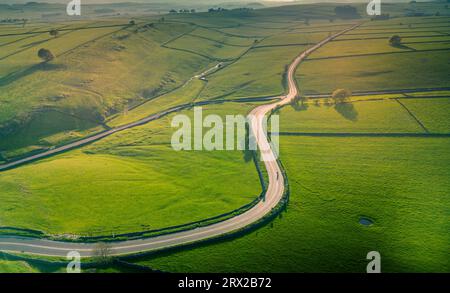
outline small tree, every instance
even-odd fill
[[[56,38],[59,34],[59,31],[55,29],[51,29],[53,30],[50,30],[49,34],[54,37]]]
[[[128,23],[133,26],[135,25],[135,21],[133,20],[132,20]]]
[[[46,62],[48,62],[54,59],[55,57],[51,51],[47,49],[43,48],[41,48],[38,52],[38,57],[45,61]]]
[[[401,37],[398,35],[393,35],[389,40],[390,45],[394,46],[398,46],[401,45]]]
[[[351,97],[352,93],[350,90],[344,89],[336,89],[332,94],[332,98],[336,103],[345,101],[347,99],[350,97]]]
[[[111,249],[108,244],[104,243],[100,243],[98,244],[97,244],[93,252],[93,255],[98,262],[103,263],[109,263],[111,260]]]

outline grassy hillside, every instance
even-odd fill
[[[194,76],[221,62],[221,69],[207,74],[207,83],[195,98],[208,99],[280,95],[284,91],[283,74],[285,67],[298,53],[331,34],[348,26],[355,21],[338,19],[334,13],[335,4],[289,6],[259,10],[240,10],[212,13],[176,14],[161,16],[138,17],[134,19],[136,25],[130,25],[130,19],[119,17],[109,17],[50,23],[44,19],[32,20],[27,23],[8,23],[0,26],[0,88],[0,135],[6,143],[0,143],[0,152],[3,159],[10,160],[33,152],[37,152],[104,130],[106,122],[137,105],[147,102],[149,108],[161,108],[161,102],[152,103],[154,98],[178,88]],[[443,77],[446,70],[448,42],[448,27],[445,17],[427,17],[399,18],[383,21],[369,21],[356,31],[349,33],[315,54],[302,67],[298,77],[305,93],[329,92],[338,87],[347,87],[353,90],[412,87],[411,81],[432,65],[435,69],[418,82],[414,82],[414,87],[441,86],[447,82]],[[37,51],[43,47],[50,49],[57,58],[45,65],[37,56]],[[389,46],[385,40],[393,33],[401,33],[405,43],[400,49]],[[391,15],[405,14],[413,8],[404,5],[388,5]],[[413,9],[431,14],[431,5],[419,3]],[[56,39],[48,34],[51,29],[58,29],[60,33]],[[413,63],[414,70],[409,70],[411,57],[420,61]],[[438,38],[423,44],[420,38]],[[381,69],[379,64],[390,64],[390,68]],[[436,4],[434,8],[445,14],[440,5]],[[178,99],[186,103],[193,95],[188,94],[188,99]],[[357,4],[357,8],[363,12],[364,5]],[[354,38],[370,38],[360,41]]]
[[[424,92],[419,89],[448,87],[450,30],[448,12],[443,3],[418,3],[414,4],[383,4],[389,20],[339,19],[333,10],[338,4],[294,5],[269,9],[134,17],[135,25],[125,16],[88,18],[74,22],[58,21],[50,22],[41,9],[26,11],[34,16],[28,24],[0,24],[0,163],[57,146],[114,127],[122,126],[181,104],[210,100],[278,96],[285,92],[285,67],[301,52],[334,33],[363,20],[361,27],[342,36],[313,53],[298,69],[296,77],[302,94],[330,93],[337,88],[347,88],[355,92],[407,89],[417,89],[416,93],[355,96],[340,104],[333,104],[329,98],[312,98],[281,108],[281,158],[289,179],[291,196],[287,211],[268,225],[238,239],[136,259],[136,263],[167,271],[186,272],[365,272],[367,252],[375,250],[381,252],[383,272],[445,272],[450,270],[448,251],[450,240],[448,232],[450,155],[449,92],[444,89]],[[247,153],[239,151],[215,151],[175,152],[170,146],[172,114],[145,125],[120,132],[84,147],[0,173],[0,226],[38,230],[48,235],[68,237],[104,235],[141,231],[188,223],[229,212],[254,200],[261,192],[260,181],[254,164]],[[245,114],[260,104],[228,102],[205,107],[205,113],[218,115]],[[6,258],[0,260],[0,272],[57,271],[61,268],[44,269],[29,262]],[[49,48],[57,58],[44,64],[36,55],[40,48]],[[387,40],[394,34],[401,36],[402,45],[391,46]],[[367,3],[354,4],[363,17]],[[52,28],[60,29],[58,38],[48,35]],[[374,223],[366,227],[360,223],[362,217]],[[101,271],[116,272],[120,268],[112,267]],[[417,17],[404,17],[413,13],[425,14]],[[191,110],[181,113],[193,116]]]
[[[63,33],[58,37],[27,47],[1,61],[3,75],[0,79],[1,92],[0,100],[4,106],[0,110],[0,132],[3,138],[0,148],[4,157],[9,158],[21,153],[25,153],[30,149],[43,149],[86,134],[95,132],[107,117],[126,108],[135,103],[145,101],[179,86],[210,63],[210,60],[183,52],[178,52],[160,47],[160,42],[170,39],[170,35],[185,32],[190,26],[166,24],[150,29],[143,29],[135,33],[135,28],[126,26],[109,28],[77,29]],[[37,49],[45,46],[56,55],[55,61],[42,65],[36,55]],[[54,126],[50,128],[46,127],[49,115],[53,115],[51,122]],[[43,38],[47,39],[48,33],[42,33]],[[159,27],[164,27],[162,33]]]
[[[257,172],[252,160],[248,160],[242,151],[213,152],[191,151],[175,152],[170,144],[172,134],[175,130],[170,127],[172,115],[150,124],[125,131],[104,139],[86,147],[16,169],[0,173],[0,197],[3,204],[0,209],[0,225],[38,230],[52,235],[106,235],[155,229],[201,220],[231,211],[251,202],[260,194],[261,188]],[[205,108],[204,115],[213,113],[223,116],[233,114],[246,114],[254,105],[232,104]],[[192,115],[192,111],[186,111],[185,114]]]
[[[135,19],[135,25],[129,25],[129,18],[103,19],[53,23],[31,21],[26,24],[11,24],[0,26],[0,45],[2,49],[0,56],[0,86],[2,90],[0,94],[0,133],[2,137],[0,152],[3,159],[10,160],[33,152],[37,152],[104,130],[115,117],[141,104],[148,108],[161,110],[175,104],[170,96],[164,95],[178,88],[195,76],[222,62],[218,71],[209,72],[207,84],[195,97],[201,99],[277,95],[283,92],[283,73],[286,65],[305,47],[322,39],[331,28],[322,27],[329,21],[317,20],[315,24],[306,25],[302,16],[287,15],[267,15],[265,11],[231,11],[220,13],[206,13],[157,17],[142,17]],[[36,56],[39,48],[48,48],[57,58],[49,63],[44,63]],[[172,93],[177,96],[186,94],[188,98],[179,98],[178,102],[189,102],[194,94],[182,90]],[[314,29],[315,25],[320,27],[321,33],[306,33],[294,29]],[[280,34],[289,34],[288,45],[279,39]],[[51,29],[58,29],[59,35],[55,38],[49,34]],[[153,100],[162,94],[166,98]],[[138,107],[137,113],[142,113],[142,107]],[[272,47],[279,44],[291,46]],[[132,114],[128,117],[140,116]]]

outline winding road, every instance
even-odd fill
[[[287,74],[289,91],[287,95],[280,97],[275,103],[263,105],[254,109],[251,113],[250,125],[254,135],[267,171],[269,182],[264,200],[259,201],[253,208],[239,215],[224,221],[200,228],[144,239],[114,242],[109,245],[111,255],[123,255],[165,249],[171,247],[185,245],[231,233],[244,228],[260,220],[270,213],[279,203],[283,196],[285,190],[283,174],[272,148],[263,129],[263,119],[272,110],[289,103],[299,92],[294,78],[294,74],[298,66],[307,56],[333,39],[357,27],[357,24],[325,39],[299,55],[290,65]],[[82,257],[89,257],[95,254],[97,247],[96,243],[76,243],[29,238],[13,236],[0,236],[0,251],[16,252],[39,255],[65,257],[71,251],[78,251]],[[0,166],[0,171],[28,162],[77,147],[112,134],[122,130],[146,123],[157,118],[153,115],[147,118],[119,128],[113,129],[95,136],[49,151],[44,154],[33,156],[13,163]],[[162,116],[161,112],[156,116]]]

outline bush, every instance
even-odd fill
[[[348,98],[352,96],[352,92],[350,90],[344,89],[336,89],[332,94],[332,98],[337,102],[342,102],[346,100]]]
[[[49,34],[54,37],[56,38],[58,36],[59,32],[59,31],[55,29],[51,29],[53,30],[50,30]]]
[[[43,48],[41,48],[38,52],[38,57],[45,61],[46,62],[53,60],[55,57],[51,51],[47,49]]]
[[[395,46],[401,45],[401,41],[402,41],[400,36],[396,35],[393,35],[389,40],[390,45]]]

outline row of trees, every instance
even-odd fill
[[[168,12],[172,14],[181,13],[196,13],[196,10],[194,9],[182,9],[178,10],[172,9]],[[209,13],[222,12],[229,11],[229,9],[219,7],[217,8],[209,8],[208,11]],[[236,8],[231,10],[234,11],[240,11],[247,12],[253,10],[253,8],[249,8],[243,7],[245,8]]]
[[[29,20],[27,19],[15,19],[8,18],[4,19],[0,19],[0,23],[21,23],[26,22]]]
[[[215,12],[219,12],[228,11],[228,9],[219,7],[220,8],[212,8],[208,9],[209,14],[210,13]]]
[[[194,9],[181,9],[177,11],[178,10],[172,9],[168,12],[172,14],[180,13],[184,14],[182,13],[196,13],[196,10]]]
[[[337,104],[342,103],[348,100],[353,94],[350,90],[346,89],[335,89],[331,95],[332,100]],[[301,106],[299,106],[300,102],[303,105],[307,100],[307,98],[299,95],[293,99],[291,104],[295,107],[301,110]]]

